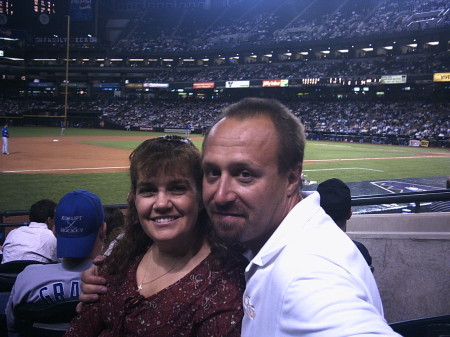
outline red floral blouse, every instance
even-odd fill
[[[188,274],[174,284],[147,298],[139,294],[137,290],[136,271],[142,256],[137,257],[128,269],[125,281],[119,284],[108,283],[108,292],[100,298],[98,302],[85,305],[82,313],[73,320],[65,337],[109,336],[123,337],[130,336],[162,337],[189,336],[207,337],[240,336],[241,324],[243,315],[242,304],[242,295],[245,287],[244,270],[247,261],[239,254],[231,253],[226,268],[212,269],[212,256],[210,255]]]

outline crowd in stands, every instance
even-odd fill
[[[186,67],[182,66],[172,67],[146,67],[145,73],[152,82],[192,82],[239,80],[268,79],[284,79],[307,78],[353,76],[378,75],[396,75],[429,74],[448,71],[448,52],[440,52],[424,51],[401,55],[367,56],[363,58],[327,58],[315,59],[313,55],[302,60],[283,61],[270,63],[234,64],[228,63],[221,65],[206,67]],[[97,67],[100,65],[94,63],[90,66]],[[84,67],[89,66],[84,63]]]
[[[361,100],[321,101],[302,101],[294,100],[284,102],[305,125],[307,132],[324,132],[379,135],[408,136],[415,139],[446,138],[450,137],[450,113],[447,102],[428,103],[421,101],[389,102]],[[202,129],[208,127],[218,118],[223,107],[227,105],[229,101],[175,100],[164,100],[150,101],[134,98],[91,98],[87,100],[76,100],[70,102],[70,109],[77,111],[90,111],[101,114],[103,120],[111,124],[125,128],[130,125],[134,130],[142,127],[165,128],[179,128]],[[30,113],[29,106],[45,105],[45,113],[49,115],[60,115],[63,110],[63,105],[59,102],[46,99],[37,101],[30,98],[20,98],[16,99],[2,97],[1,102],[1,109],[0,114],[5,114],[12,106],[18,115]]]
[[[426,139],[430,137],[450,137],[450,118],[447,103],[429,103],[409,102],[381,103],[356,101],[322,102],[285,102],[304,123],[307,131],[315,131],[399,135],[408,135],[413,136],[417,139]],[[222,108],[227,103],[199,102],[164,102],[139,104],[122,101],[121,106],[116,102],[104,108],[104,117],[116,124],[125,125],[130,124],[134,127],[147,126],[170,128],[174,127],[182,128],[189,124],[193,128],[200,128],[211,125],[218,117]],[[130,111],[129,106],[133,106],[135,111]]]
[[[325,40],[339,38],[350,38],[382,33],[424,29],[449,25],[450,7],[447,0],[397,0],[393,1],[385,0],[364,2],[354,1],[337,2],[327,1],[325,5],[320,1],[302,1],[296,2],[285,0],[280,3],[271,1],[261,1],[256,4],[249,2],[243,2],[219,11],[210,10],[207,15],[200,16],[195,10],[171,10],[169,14],[162,12],[156,15],[148,11],[137,20],[131,21],[124,37],[118,40],[113,47],[114,51],[151,52],[176,52],[206,50],[213,48],[232,48],[242,44],[273,44],[289,41],[298,41]]]

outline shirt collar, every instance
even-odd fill
[[[320,208],[320,197],[318,192],[302,192],[303,199],[290,211],[266,243],[251,261],[247,268],[249,271],[252,265],[262,266],[266,264],[282,251],[292,237],[296,237],[301,234],[300,232],[302,228],[308,221]]]

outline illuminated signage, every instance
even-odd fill
[[[250,81],[226,81],[225,86],[227,88],[248,88],[250,85]]]
[[[449,82],[450,80],[450,73],[434,73],[433,76],[433,82]]]
[[[55,83],[51,82],[31,82],[27,84],[29,85],[27,86],[32,87],[55,87]]]
[[[318,83],[320,79],[321,78],[302,78],[301,80],[301,84],[308,85],[314,85],[318,84]]]
[[[94,83],[93,86],[93,88],[121,88],[121,84],[119,83]]]
[[[193,83],[193,88],[198,89],[202,89],[213,88],[215,87],[215,83],[213,82],[199,82],[197,83]]]
[[[407,75],[388,75],[384,76],[381,76],[380,83],[385,84],[395,84],[406,83],[407,77]]]
[[[263,80],[262,85],[264,87],[287,87],[289,82],[289,80]]]
[[[125,87],[131,89],[138,89],[142,88],[142,84],[140,83],[129,83],[125,84]]]
[[[143,87],[146,88],[167,88],[169,87],[169,83],[155,83],[145,82],[144,84],[143,82]]]

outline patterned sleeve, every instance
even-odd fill
[[[82,313],[79,314],[72,320],[69,328],[63,337],[93,337],[98,336],[103,329],[103,323],[101,315],[101,301],[93,303],[87,304],[84,303]]]

